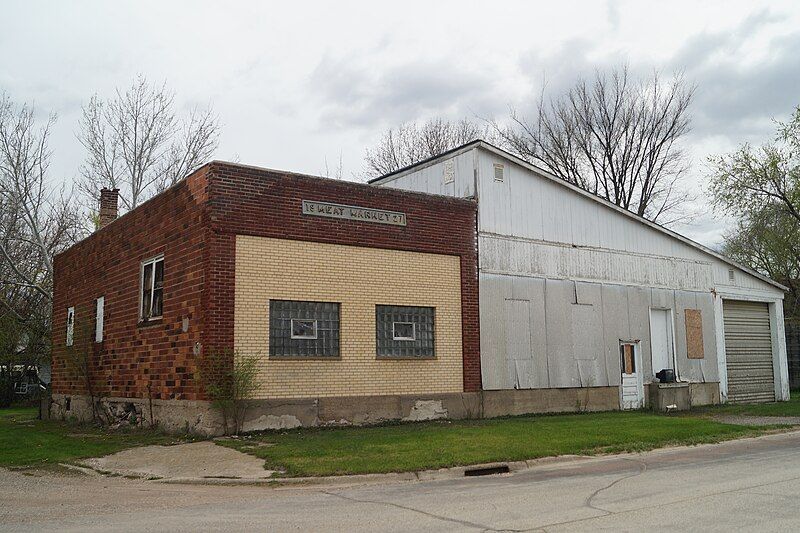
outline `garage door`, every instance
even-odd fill
[[[728,400],[732,402],[766,402],[775,400],[771,336],[768,303],[723,300],[723,308],[728,384]]]

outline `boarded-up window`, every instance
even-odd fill
[[[685,309],[686,338],[687,342],[687,357],[690,359],[704,359],[704,354],[702,320],[701,310],[695,309]]]
[[[628,343],[621,343],[620,346],[621,363],[624,374],[633,374],[636,372],[635,349],[634,344]]]

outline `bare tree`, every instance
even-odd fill
[[[82,226],[79,214],[69,193],[62,189],[54,189],[47,178],[51,154],[48,144],[50,132],[56,118],[52,114],[41,126],[36,122],[34,109],[27,105],[16,106],[6,94],[0,94],[0,285],[0,302],[3,316],[9,316],[23,333],[18,336],[21,347],[29,356],[46,353],[52,295],[53,256],[73,243],[82,235]]]
[[[102,187],[120,189],[121,208],[131,210],[154,194],[172,185],[205,163],[217,148],[220,124],[210,107],[204,110],[193,108],[184,119],[178,119],[174,109],[174,93],[168,90],[165,83],[160,86],[152,85],[141,74],[124,93],[118,89],[112,99],[104,100],[95,94],[84,108],[80,126],[79,140],[88,152],[81,169],[80,189],[92,199],[92,206],[96,205]]]
[[[366,150],[363,178],[368,179],[378,177],[423,160],[440,154],[446,151],[481,137],[485,128],[467,119],[452,122],[441,118],[434,118],[420,125],[416,123],[406,123],[385,132],[377,145]]]
[[[506,148],[532,163],[539,164],[557,176],[643,217],[665,224],[685,218],[687,214],[681,208],[689,196],[680,187],[680,181],[688,169],[688,159],[679,142],[690,130],[689,108],[695,91],[680,75],[664,84],[657,73],[648,79],[632,80],[626,67],[613,69],[608,75],[597,70],[592,81],[580,80],[563,95],[547,100],[543,89],[533,120],[522,117],[512,110],[510,126],[494,125],[495,134]]]

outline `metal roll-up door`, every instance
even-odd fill
[[[766,402],[775,401],[772,344],[768,303],[723,300],[723,309],[728,388],[728,401],[733,402]]]

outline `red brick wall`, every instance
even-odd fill
[[[76,335],[82,321],[90,320],[93,335],[94,299],[105,295],[105,337],[102,344],[92,344],[94,388],[106,396],[175,399],[204,399],[204,395],[197,385],[194,346],[199,342],[204,352],[233,348],[235,235],[240,234],[457,255],[461,257],[464,373],[464,391],[477,391],[481,388],[479,347],[476,206],[473,202],[221,163],[210,163],[174,187],[135,209],[56,257],[53,317],[53,393],[84,393],[83,383],[68,371],[64,362],[67,307],[76,306]],[[406,227],[301,215],[301,203],[304,199],[402,211],[408,216]],[[149,325],[138,324],[140,261],[164,253],[164,319]],[[183,318],[189,318],[189,330],[185,334],[181,328]]]
[[[68,352],[65,346],[67,307],[76,307],[74,354],[85,347],[91,349],[91,373],[95,391],[106,396],[147,398],[149,385],[153,399],[194,399],[199,397],[196,386],[193,348],[196,342],[202,342],[204,320],[202,298],[206,262],[205,247],[207,167],[189,178],[107,225],[54,259],[53,346],[53,364],[52,387],[54,393],[85,393],[85,381],[65,361]],[[164,253],[164,298],[163,319],[147,325],[139,325],[139,301],[140,261]],[[95,298],[104,296],[104,341],[98,345],[94,341]],[[189,329],[185,334],[181,328],[184,317],[189,319]],[[82,332],[92,337],[87,344],[82,341]]]
[[[209,189],[212,235],[209,240],[210,268],[209,342],[221,347],[232,348],[233,340],[235,234],[239,234],[457,255],[461,257],[462,293],[462,319],[465,391],[477,391],[481,388],[479,338],[476,215],[476,203],[465,200],[368,186],[341,181],[213,162],[209,171],[213,174]],[[322,201],[405,212],[407,216],[406,227],[302,215],[302,200]]]

